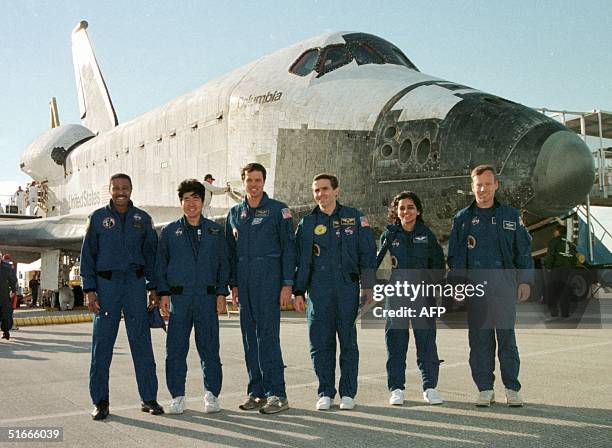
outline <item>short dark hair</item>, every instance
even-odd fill
[[[313,183],[318,180],[324,180],[326,179],[330,181],[331,185],[334,190],[338,188],[339,183],[338,182],[338,178],[334,175],[326,173],[322,173],[315,175],[313,178]]]
[[[423,208],[422,203],[420,199],[417,194],[411,191],[403,191],[395,196],[392,201],[391,205],[388,212],[388,222],[394,224],[399,224],[400,220],[397,213],[397,208],[401,200],[406,199],[411,199],[414,203],[416,208],[419,213],[417,216],[417,220],[422,220],[423,212]]]
[[[205,181],[209,179],[215,180],[212,175],[213,174],[206,174],[204,178]]]
[[[182,201],[184,194],[188,193],[192,193],[196,196],[200,197],[202,201],[204,201],[205,195],[205,188],[203,184],[196,179],[190,178],[192,179],[186,179],[181,182],[177,190],[179,198]]]
[[[246,173],[249,173],[253,171],[258,171],[262,173],[264,181],[266,180],[266,174],[267,174],[266,170],[264,166],[260,164],[255,162],[251,162],[241,168],[241,179],[244,180],[246,176]]]
[[[494,167],[492,165],[486,164],[481,164],[472,169],[470,176],[472,179],[476,176],[478,176],[484,173],[485,172],[489,171],[493,174],[495,179],[497,180],[497,174]]]
[[[567,230],[566,226],[559,224],[554,227],[555,232],[556,231],[559,231],[561,235],[565,234],[567,231]]]
[[[113,180],[118,179],[127,179],[130,185],[130,188],[132,188],[132,182],[130,176],[126,174],[122,173],[116,173],[110,177],[109,184],[109,190]]]

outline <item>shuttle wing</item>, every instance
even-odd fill
[[[24,221],[10,221],[0,222],[0,251],[10,253],[14,261],[30,263],[40,257],[40,251],[56,249],[71,251],[80,251],[83,236],[84,236],[87,223],[87,217],[82,215],[67,215],[58,217]]]

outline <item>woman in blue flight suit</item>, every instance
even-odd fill
[[[392,273],[390,283],[394,284],[407,282],[416,285],[427,285],[441,277],[445,266],[443,252],[434,234],[424,223],[422,218],[423,208],[419,198],[414,192],[404,191],[394,197],[388,216],[389,224],[381,236],[381,249],[377,256],[379,266],[387,251],[391,254]],[[391,392],[389,403],[393,405],[402,405],[404,401],[406,358],[408,346],[410,321],[412,324],[417,352],[417,363],[422,375],[423,396],[425,401],[431,404],[440,404],[444,402],[436,390],[440,361],[437,355],[435,317],[418,317],[424,307],[435,306],[435,298],[424,295],[415,298],[401,297],[387,297],[387,310],[398,310],[404,307],[412,309],[415,315],[411,317],[386,318],[385,337],[388,356],[387,365],[388,387]]]

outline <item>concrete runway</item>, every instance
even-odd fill
[[[408,363],[407,401],[402,408],[387,405],[384,334],[380,329],[358,330],[361,355],[357,407],[352,411],[340,411],[337,406],[325,412],[315,410],[317,382],[309,358],[307,329],[304,317],[292,312],[284,312],[281,334],[288,392],[291,410],[271,417],[241,411],[236,407],[244,399],[247,381],[238,317],[221,318],[221,336],[224,379],[221,399],[222,413],[203,414],[201,370],[193,339],[188,359],[187,410],[182,416],[151,416],[141,412],[125,328],[121,325],[111,369],[111,415],[105,422],[93,422],[88,414],[92,410],[88,390],[88,372],[90,359],[91,323],[26,327],[12,333],[12,340],[0,342],[0,433],[10,427],[63,427],[64,441],[60,443],[0,442],[0,446],[125,447],[181,447],[186,446],[263,447],[455,447],[462,446],[507,447],[610,447],[612,442],[612,329],[521,329],[516,333],[522,362],[520,379],[523,385],[522,394],[527,403],[524,408],[509,408],[500,403],[484,409],[472,405],[476,390],[471,380],[468,363],[467,330],[442,328],[438,334],[439,353],[444,362],[441,366],[439,390],[447,402],[441,406],[430,406],[422,402],[419,372],[416,368],[414,347],[411,339]],[[153,332],[159,384],[159,401],[166,406],[171,399],[165,386],[164,357],[165,333],[158,329]],[[497,370],[496,396],[504,402],[503,387]]]

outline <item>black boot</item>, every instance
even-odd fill
[[[109,401],[107,400],[101,400],[101,401],[97,403],[95,408],[92,412],[91,415],[93,419],[94,420],[103,420],[107,418],[109,414]]]
[[[3,331],[3,333],[2,338],[8,340],[10,339],[10,335],[9,331]]]
[[[156,400],[146,400],[148,401],[143,401],[141,404],[141,409],[143,412],[147,412],[153,415],[157,415],[164,414],[164,409],[160,406]]]

